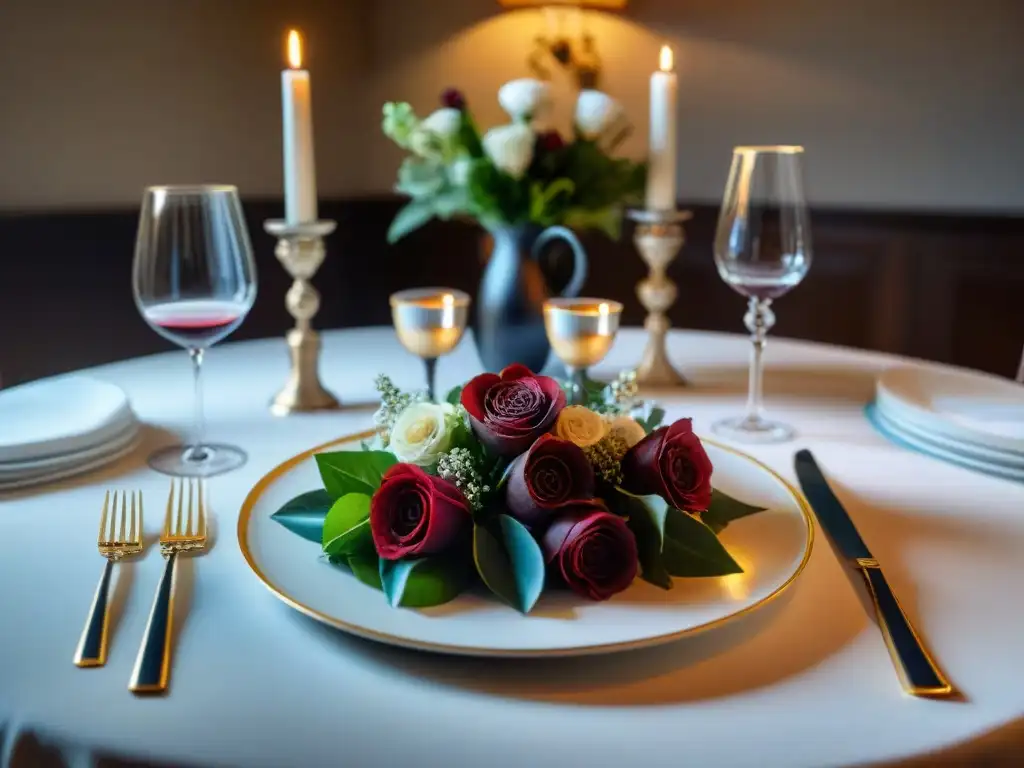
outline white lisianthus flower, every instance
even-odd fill
[[[468,185],[470,170],[472,166],[472,160],[468,157],[460,157],[455,160],[448,166],[447,171],[448,179],[451,185],[457,187],[464,187]]]
[[[508,82],[501,87],[498,92],[498,102],[507,114],[515,121],[531,121],[545,114],[551,108],[551,98],[549,85],[542,81],[530,78],[523,78]]]
[[[459,110],[451,108],[442,108],[435,111],[420,122],[419,127],[445,139],[453,138],[461,128],[462,114]]]
[[[460,422],[456,408],[449,404],[439,404],[428,402],[413,402],[401,412],[391,428],[389,449],[399,461],[425,467],[434,466],[441,454],[450,450],[454,431]]]
[[[486,155],[498,169],[517,179],[521,178],[529,166],[533,158],[535,135],[531,127],[524,123],[515,123],[493,128],[484,135],[482,143]]]
[[[621,415],[609,421],[607,428],[608,434],[616,436],[622,439],[628,448],[631,448],[642,440],[646,435],[644,428],[634,419],[627,415]]]
[[[620,122],[624,117],[624,110],[620,103],[606,94],[596,90],[582,90],[579,95],[576,105],[574,121],[577,129],[584,138],[590,140],[596,140],[612,127]]]
[[[558,438],[569,441],[581,448],[587,448],[597,444],[606,434],[607,426],[603,416],[583,406],[574,405],[563,408],[556,421],[555,434]]]

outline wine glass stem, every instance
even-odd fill
[[[746,422],[755,424],[761,421],[763,409],[763,353],[768,332],[775,322],[775,316],[771,309],[771,299],[750,298],[748,310],[744,318],[745,324],[751,335],[752,348],[749,375],[749,387]]]
[[[577,405],[584,404],[586,400],[585,395],[586,368],[582,367],[578,367],[566,366],[569,377],[570,389],[568,400],[568,405]]]
[[[435,402],[435,380],[437,357],[424,358],[424,362],[426,373],[428,401]]]
[[[189,353],[193,366],[194,392],[194,436],[192,445],[188,458],[192,461],[204,461],[207,457],[207,452],[205,446],[205,422],[202,381],[201,375],[204,350],[200,348],[190,348]]]

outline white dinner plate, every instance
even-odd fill
[[[293,608],[321,622],[362,637],[394,645],[437,652],[478,656],[566,656],[626,650],[655,645],[715,626],[760,607],[784,590],[800,574],[810,554],[814,528],[803,497],[778,475],[749,456],[709,441],[704,441],[714,465],[714,485],[730,495],[767,510],[731,523],[722,534],[723,542],[745,573],[718,578],[674,579],[674,589],[666,591],[638,579],[627,590],[604,602],[591,602],[567,592],[546,592],[529,615],[524,616],[489,594],[469,592],[442,606],[417,610],[389,607],[383,594],[322,560],[319,546],[290,532],[270,517],[286,502],[301,493],[322,487],[312,454],[327,447],[311,450],[279,465],[253,487],[241,510],[238,525],[239,546],[249,566],[274,595]],[[356,448],[363,434],[341,440],[330,449]]]
[[[73,467],[90,462],[98,457],[113,453],[137,439],[140,426],[133,418],[124,429],[103,443],[74,452],[19,462],[0,463],[0,482],[38,475]]]
[[[964,454],[951,451],[908,432],[890,419],[874,405],[869,405],[867,409],[867,417],[883,435],[899,446],[960,466],[1011,481],[1024,482],[1024,469],[1019,469],[974,458]]]
[[[977,461],[1010,467],[1024,471],[1024,454],[1001,450],[951,437],[925,429],[912,419],[908,420],[900,409],[893,410],[884,403],[875,401],[874,406],[878,413],[892,428],[913,438],[924,441],[941,449]]]
[[[1024,386],[1009,380],[975,372],[935,369],[922,366],[890,368],[881,374],[876,383],[876,400],[887,413],[899,416],[901,420],[928,432],[994,449],[1024,454]]]
[[[71,453],[104,444],[124,431],[135,418],[125,391],[111,384],[85,376],[69,375],[21,385],[0,391],[0,463],[17,463]]]
[[[0,481],[0,492],[26,488],[41,485],[76,476],[95,470],[117,461],[133,452],[138,446],[141,440],[140,434],[137,430],[128,442],[112,447],[106,452],[94,456],[87,461],[77,464],[44,471],[39,473],[12,479]]]

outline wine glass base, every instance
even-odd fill
[[[203,456],[193,456],[193,445],[180,445],[164,448],[150,455],[147,460],[149,467],[160,473],[176,477],[209,477],[222,474],[243,466],[247,461],[247,454],[237,447],[221,444],[205,444],[202,449]]]
[[[712,431],[717,435],[736,442],[759,444],[766,444],[786,442],[794,438],[795,432],[790,426],[781,423],[747,417],[735,417],[715,422],[712,426]]]

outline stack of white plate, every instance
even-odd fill
[[[125,393],[114,385],[83,376],[66,376],[0,390],[0,491],[44,483],[89,471],[115,461],[133,450],[138,445],[140,428]]]
[[[1009,380],[979,373],[918,367],[901,367],[887,370],[877,379],[875,401],[868,408],[868,415],[874,425],[885,435],[902,446],[972,469],[1008,479],[1024,482],[1024,386]]]

